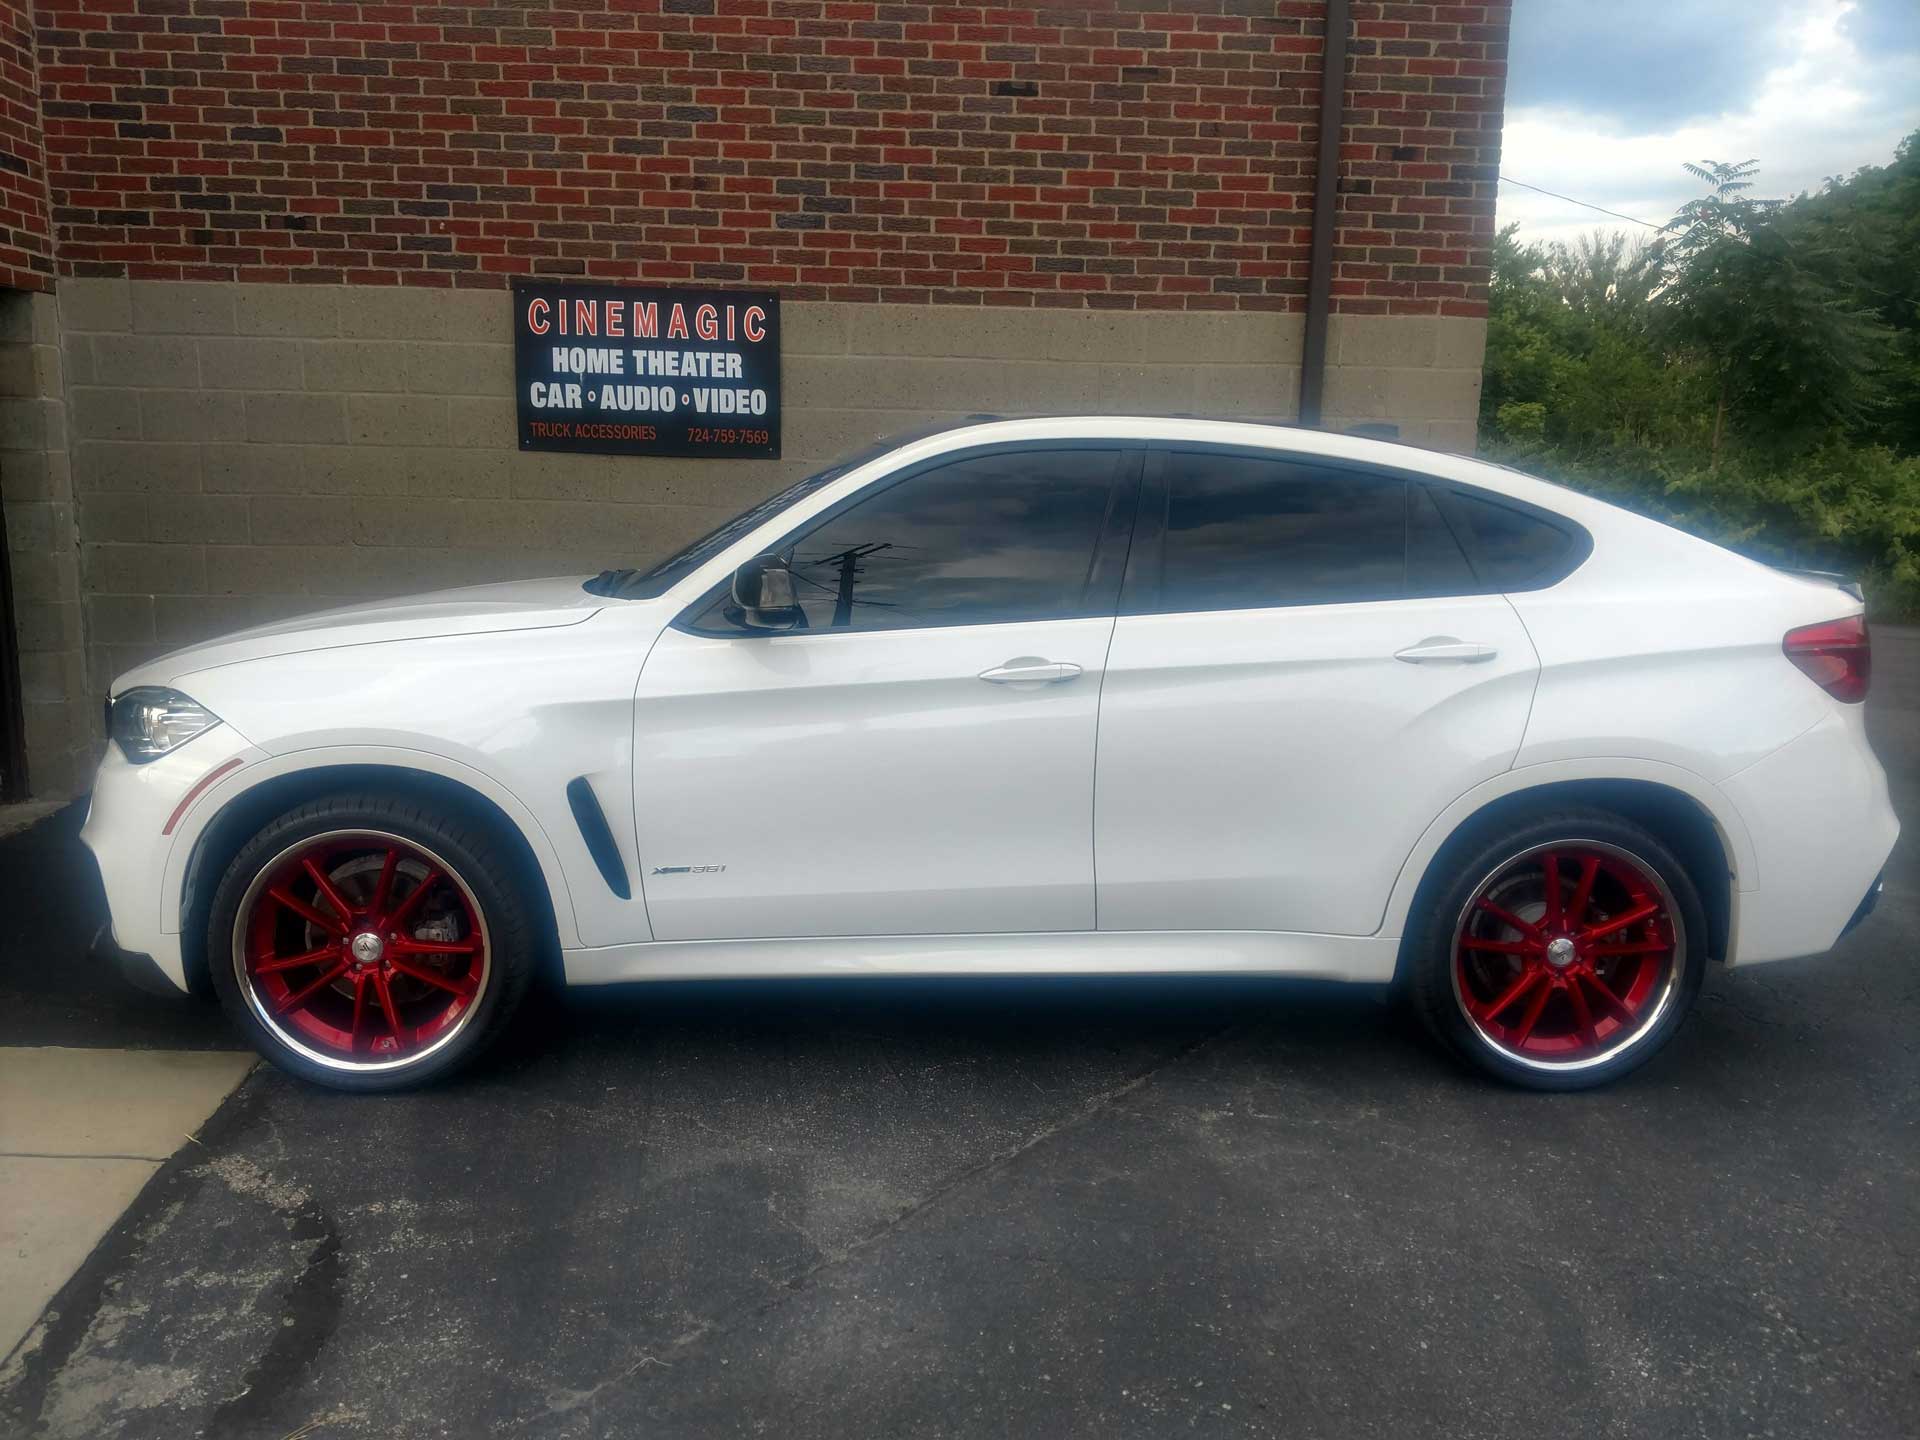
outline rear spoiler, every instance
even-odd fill
[[[1773,566],[1776,572],[1793,578],[1829,584],[1864,604],[1865,598],[1863,587],[1858,580],[1836,572]]]

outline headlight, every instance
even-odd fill
[[[110,735],[130,761],[142,764],[162,757],[221,722],[219,718],[180,692],[159,687],[134,687],[112,700],[109,718]]]

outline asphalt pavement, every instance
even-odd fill
[[[581,993],[539,1007],[500,1053],[457,1082],[416,1095],[370,1099],[327,1094],[261,1067],[146,1188],[0,1371],[0,1432],[76,1436],[997,1436],[1908,1436],[1920,1433],[1920,998],[1916,839],[1897,850],[1881,910],[1830,957],[1710,975],[1698,1010],[1651,1067],[1601,1093],[1540,1097],[1467,1075],[1372,993],[1298,984],[1151,982],[683,985]],[[205,1047],[228,1042],[215,1014],[130,991],[84,959],[87,906],[66,816],[0,842],[0,1042]],[[1869,721],[1903,816],[1920,816],[1920,631],[1879,629]]]

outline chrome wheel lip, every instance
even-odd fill
[[[290,844],[267,861],[256,872],[236,911],[230,957],[237,985],[254,1017],[282,1044],[311,1062],[339,1072],[365,1074],[389,1073],[417,1066],[452,1043],[467,1027],[485,999],[491,975],[492,950],[485,912],[460,871],[424,843],[393,832],[356,827],[321,832]],[[389,1061],[353,1061],[321,1051],[290,1034],[264,1007],[246,966],[246,931],[256,903],[274,873],[289,858],[310,847],[330,841],[361,839],[403,846],[432,862],[464,895],[480,928],[481,967],[473,998],[449,1028],[423,1049]]]
[[[1597,839],[1570,836],[1525,847],[1500,862],[1477,881],[1454,920],[1448,960],[1449,980],[1456,1007],[1476,1040],[1501,1060],[1538,1073],[1555,1074],[1579,1073],[1607,1064],[1634,1048],[1655,1030],[1671,1003],[1690,961],[1685,923],[1674,895],[1657,868],[1631,850]],[[1472,1014],[1461,990],[1461,936],[1477,901],[1491,883],[1511,867],[1539,854],[1578,847],[1599,851],[1632,865],[1648,878],[1658,894],[1674,935],[1674,957],[1660,991],[1647,1008],[1644,1020],[1631,1033],[1595,1055],[1568,1061],[1540,1060],[1519,1055],[1487,1034]]]

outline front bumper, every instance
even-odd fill
[[[144,992],[179,999],[182,991],[160,967],[152,956],[123,949],[113,938],[110,925],[102,928],[95,938],[88,955],[90,961],[114,972],[127,984]]]
[[[176,845],[191,845],[234,776],[244,775],[247,763],[265,756],[226,725],[209,730],[170,755],[138,766],[127,761],[116,746],[109,745],[95,777],[90,808],[80,835],[98,867],[109,908],[111,941],[118,949],[149,957],[152,968],[178,991],[189,990],[182,950],[180,897],[177,884],[168,885],[169,859]],[[220,770],[218,781],[194,795],[195,787]]]

